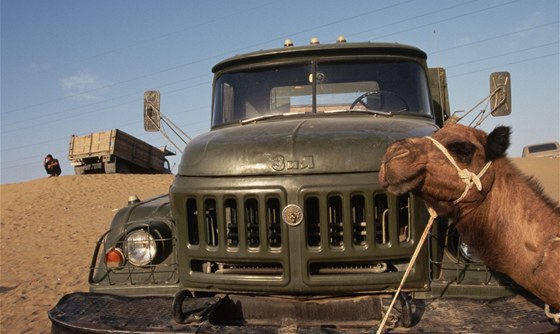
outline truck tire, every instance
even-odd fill
[[[81,175],[85,174],[85,167],[83,166],[78,166],[74,167],[75,176],[76,175]]]
[[[129,165],[125,162],[117,162],[117,166],[116,173],[125,174],[129,174],[131,173],[131,169]]]
[[[116,164],[115,162],[111,163],[106,162],[103,167],[105,173],[108,174],[116,173]]]

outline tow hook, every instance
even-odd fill
[[[412,310],[410,302],[406,295],[402,292],[400,292],[398,297],[400,301],[401,305],[401,311],[402,317],[401,315],[400,321],[401,325],[406,328],[410,328],[411,327],[413,318],[412,317]]]
[[[194,298],[189,290],[182,290],[177,292],[173,301],[173,317],[175,322],[181,324],[186,324],[201,323],[209,319],[209,318],[213,312],[221,302],[223,298],[215,297],[208,297]],[[183,309],[183,305],[186,300],[185,306],[186,310]]]

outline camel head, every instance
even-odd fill
[[[458,198],[464,203],[476,203],[483,200],[493,184],[495,170],[491,165],[491,161],[504,157],[509,144],[510,127],[498,127],[489,134],[473,128],[458,124],[448,124],[433,134],[431,139],[427,137],[403,139],[390,145],[382,161],[379,176],[380,183],[391,193],[399,195],[409,192],[415,193],[425,200],[441,215],[450,214],[453,210]]]

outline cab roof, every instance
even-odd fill
[[[377,43],[371,42],[349,43],[345,43],[322,44],[312,44],[300,46],[289,46],[281,48],[263,50],[234,56],[226,59],[218,63],[212,68],[212,72],[215,73],[224,69],[232,66],[262,62],[283,58],[300,57],[328,56],[361,55],[381,55],[385,56],[390,55],[410,57],[426,60],[427,56],[425,52],[420,49],[409,45],[394,43]]]

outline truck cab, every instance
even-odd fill
[[[93,317],[88,310],[110,308],[116,322],[79,329],[85,333],[93,328],[137,332],[148,329],[164,332],[203,330],[224,332],[261,331],[279,332],[315,328],[362,331],[375,327],[386,309],[387,300],[396,290],[429,217],[423,200],[411,194],[396,196],[388,194],[379,184],[377,174],[388,144],[403,138],[425,136],[439,130],[450,113],[444,69],[428,69],[425,52],[413,46],[386,43],[346,43],[342,37],[337,43],[294,46],[289,41],[281,48],[254,52],[229,58],[214,66],[211,130],[191,140],[184,148],[182,158],[168,195],[132,204],[120,210],[95,250],[89,278],[91,293],[66,295],[49,315],[58,334]],[[455,329],[433,322],[437,317],[413,312],[423,301],[451,297],[467,297],[479,300],[516,295],[516,284],[479,262],[462,243],[449,220],[439,219],[404,285],[399,307],[401,316],[395,316],[393,325],[430,331]],[[144,113],[147,128],[160,127],[159,92],[146,93]],[[519,313],[523,321],[539,321],[540,317],[529,307],[515,311],[508,308],[503,321]],[[145,318],[155,311],[158,319],[145,324]],[[462,308],[466,304],[446,304],[442,308]],[[80,315],[70,310],[79,305]]]
[[[185,149],[170,195],[174,216],[183,218],[184,227],[178,231],[178,238],[187,241],[179,245],[179,266],[189,268],[180,273],[181,281],[202,289],[211,283],[213,289],[295,294],[299,293],[360,292],[386,289],[399,280],[399,270],[405,267],[422,226],[423,202],[410,196],[394,198],[386,194],[377,183],[376,173],[388,143],[409,136],[427,135],[438,129],[432,110],[424,52],[412,47],[365,44],[290,47],[233,58],[220,63],[212,69],[215,74],[213,98],[212,130],[190,142]],[[418,267],[409,283],[410,287],[421,288],[428,284],[428,262]],[[353,54],[352,60],[340,57],[340,53]]]

